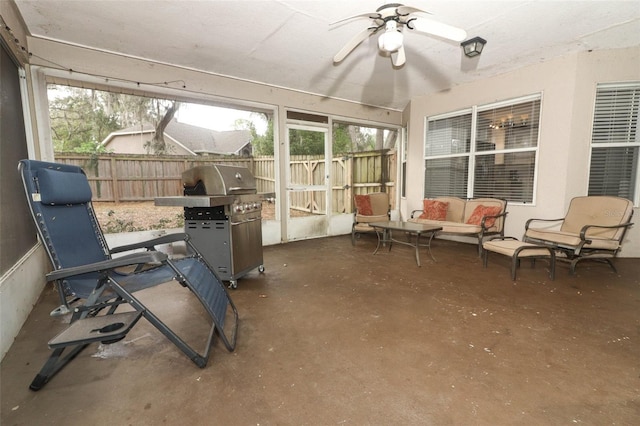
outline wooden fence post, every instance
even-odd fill
[[[346,170],[345,174],[346,180],[346,195],[345,206],[346,212],[353,212],[354,180],[353,172],[354,162],[354,155],[347,155],[345,164]]]
[[[112,189],[114,200],[115,203],[119,203],[121,197],[120,196],[118,181],[117,166],[115,157],[112,157],[110,163],[111,172],[112,180]]]

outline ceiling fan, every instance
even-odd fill
[[[463,41],[467,36],[466,31],[422,16],[430,13],[416,8],[396,3],[390,3],[380,7],[374,12],[356,15],[334,22],[331,26],[344,23],[353,19],[368,18],[372,20],[371,24],[348,41],[334,57],[334,63],[339,63],[344,59],[363,41],[374,34],[380,33],[378,40],[378,47],[380,51],[391,57],[392,63],[395,67],[400,67],[405,63],[406,59],[403,43],[403,28],[432,35],[442,38],[459,42]]]

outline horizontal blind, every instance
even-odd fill
[[[425,160],[425,189],[424,198],[430,198],[444,196],[454,196],[467,199],[468,169],[469,156],[464,157],[444,158],[429,159]]]
[[[494,197],[506,199],[512,202],[529,203],[533,202],[536,167],[536,153],[538,145],[541,99],[540,95],[523,101],[510,104],[502,103],[493,107],[479,108],[476,129],[476,151],[474,167],[473,197]]]
[[[511,149],[538,146],[538,133],[540,117],[540,108],[541,100],[539,99],[478,111],[476,130],[476,151],[483,151],[497,149]]]
[[[536,165],[535,160],[535,152],[519,152],[515,153],[504,154],[504,164],[497,164],[496,159],[501,154],[489,154],[476,157],[474,189],[473,197],[494,197],[506,199],[512,202],[531,203],[533,199],[534,181]]]
[[[588,195],[605,195],[618,196],[633,200],[637,205],[639,173],[640,139],[638,133],[638,120],[640,101],[640,83],[635,83],[618,85],[614,84],[601,85],[597,87],[592,133],[592,145],[588,191]]]
[[[588,195],[606,195],[623,197],[634,201],[635,189],[635,183],[637,180],[640,147],[611,147],[609,148],[593,148],[591,157],[589,186],[588,191]]]
[[[621,87],[613,86],[604,86],[597,88],[592,135],[592,143],[595,144],[603,143],[610,144],[639,142],[637,131],[639,103],[640,103],[640,83],[639,85],[630,87],[625,85]]]
[[[456,116],[433,120],[429,120],[427,124],[427,132],[425,146],[425,158],[436,156],[468,153],[470,148],[471,124],[471,113]]]
[[[457,196],[466,198],[468,181],[469,157],[471,134],[471,126],[472,118],[471,113],[464,113],[459,115],[438,119],[430,119],[427,123],[427,131],[425,143],[425,171],[424,194],[425,198],[440,196]]]

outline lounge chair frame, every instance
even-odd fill
[[[53,271],[46,275],[47,282],[56,283],[61,303],[50,315],[57,316],[71,313],[70,327],[48,342],[52,353],[29,387],[36,392],[92,342],[113,343],[125,337],[128,332],[142,316],[171,341],[200,368],[205,368],[216,333],[228,351],[235,350],[238,325],[238,312],[225,287],[213,269],[193,245],[186,233],[171,234],[143,242],[109,249],[90,201],[91,192],[87,178],[81,168],[75,166],[30,160],[21,160],[18,167],[21,174],[28,203],[41,241],[53,266]],[[159,285],[169,285],[174,281],[180,284],[179,289],[187,288],[199,301],[209,316],[210,330],[202,351],[197,351],[150,310],[133,294],[138,291]],[[177,242],[185,243],[186,251],[185,257],[173,259],[163,252],[157,251],[157,247]],[[75,243],[80,247],[75,253],[66,253]],[[130,269],[125,273],[121,272],[123,267]],[[61,201],[52,202],[52,197]]]

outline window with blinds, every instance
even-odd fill
[[[456,196],[467,199],[468,185],[471,129],[472,115],[469,111],[460,115],[438,119],[428,121],[425,148],[425,198],[444,196]]]
[[[637,207],[640,203],[640,177],[638,170],[640,163],[640,136],[638,132],[638,120],[640,100],[640,82],[620,84],[602,84],[597,86],[592,133],[590,169],[588,195],[607,195],[618,196],[632,200]]]
[[[425,145],[425,197],[431,197],[451,195],[463,198],[482,197],[493,197],[504,198],[511,202],[533,203],[540,115],[541,95],[536,95],[488,105],[474,107],[471,111],[465,111],[448,116],[428,118]]]

